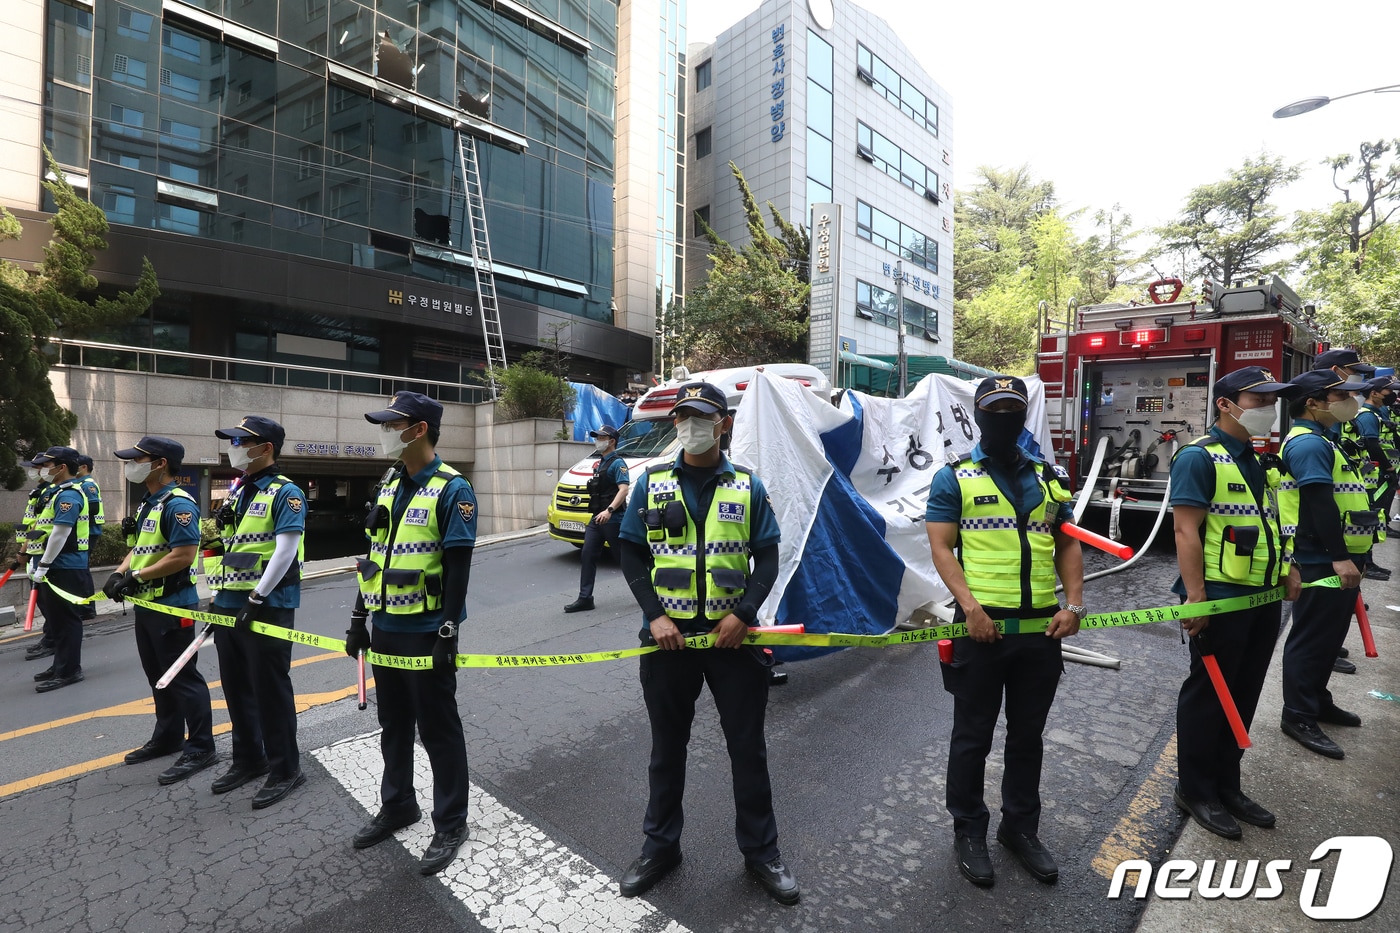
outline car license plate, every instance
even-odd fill
[[[559,524],[560,531],[586,532],[586,523],[582,522],[561,520]]]

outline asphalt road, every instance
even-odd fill
[[[251,787],[215,798],[207,789],[220,766],[167,789],[154,783],[162,762],[122,767],[119,755],[150,737],[150,698],[136,659],[128,616],[90,623],[84,646],[85,683],[43,696],[33,694],[31,676],[44,662],[23,662],[27,638],[0,641],[0,929],[137,930],[633,929],[678,931],[1012,929],[1125,931],[1135,929],[1143,902],[1105,899],[1108,873],[1124,857],[1160,860],[1183,826],[1170,801],[1175,695],[1186,668],[1186,650],[1170,623],[1083,633],[1078,644],[1122,658],[1122,671],[1068,664],[1047,730],[1041,837],[1060,859],[1061,883],[1041,886],[994,843],[997,887],[976,890],[959,876],[951,855],[951,823],[942,802],[951,708],[932,647],[853,650],[786,666],[792,682],[770,693],[768,737],[781,848],[804,888],[800,906],[779,908],[745,875],[734,842],[728,763],[713,706],[702,697],[691,746],[683,865],[640,902],[615,897],[615,879],[640,850],[650,736],[634,660],[544,669],[462,670],[458,694],[474,781],[472,842],[446,875],[424,880],[414,868],[428,830],[421,827],[368,851],[352,851],[348,839],[372,808],[378,779],[374,710],[355,710],[351,662],[300,646],[294,652],[306,786],[268,811],[250,811]],[[616,567],[603,565],[594,612],[564,615],[560,608],[577,593],[576,549],[540,536],[477,549],[462,652],[559,653],[633,646],[639,619]],[[1164,551],[1147,554],[1135,568],[1087,585],[1093,611],[1168,604],[1174,557]],[[353,596],[351,578],[336,577],[306,585],[298,627],[340,637]],[[988,801],[997,822],[1000,735],[988,764]],[[199,662],[211,684],[219,675],[212,645]]]

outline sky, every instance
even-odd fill
[[[974,185],[977,166],[1030,166],[1037,177],[1051,179],[1063,208],[1108,209],[1119,203],[1139,228],[1161,224],[1179,212],[1191,187],[1223,179],[1246,158],[1267,152],[1303,166],[1305,176],[1275,199],[1289,217],[1294,210],[1320,208],[1341,198],[1322,159],[1357,149],[1360,141],[1400,137],[1400,93],[1368,94],[1334,102],[1317,111],[1278,121],[1271,112],[1300,98],[1343,94],[1400,82],[1400,59],[1393,50],[1400,33],[1400,1],[1364,0],[1333,4],[1295,0],[1175,0],[1169,3],[1075,0],[1059,3],[995,0],[940,4],[929,0],[862,0],[859,4],[895,26],[928,73],[953,97],[954,187]],[[688,0],[688,41],[707,41],[758,7],[758,0]]]

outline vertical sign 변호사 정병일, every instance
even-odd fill
[[[812,205],[810,269],[809,363],[823,372],[835,384],[836,372],[839,277],[839,242],[841,226],[841,205],[832,203],[817,203]]]

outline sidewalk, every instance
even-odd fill
[[[10,579],[0,597],[0,607],[11,606],[15,608],[16,624],[12,626],[0,626],[0,638],[21,633],[29,592],[27,573],[17,571]],[[303,563],[303,580],[312,580],[354,571],[356,557],[339,557]],[[476,547],[482,547],[547,533],[549,525],[541,524],[527,529],[479,537]],[[123,604],[102,598],[94,604],[97,617],[124,612]],[[100,567],[92,569],[96,590],[100,592],[101,585],[116,567]],[[202,574],[198,580],[198,591],[202,603],[213,596]],[[39,624],[36,620],[36,631]]]
[[[1358,671],[1355,675],[1333,674],[1329,686],[1339,707],[1357,713],[1364,722],[1359,729],[1327,725],[1322,728],[1347,752],[1345,760],[1330,760],[1307,750],[1280,732],[1282,653],[1288,630],[1280,637],[1251,732],[1252,745],[1243,758],[1243,790],[1278,816],[1277,828],[1270,830],[1244,825],[1244,839],[1232,842],[1211,834],[1190,820],[1168,858],[1189,860],[1199,867],[1195,878],[1173,881],[1172,888],[1190,889],[1190,898],[1166,899],[1150,892],[1138,933],[1273,933],[1316,929],[1320,922],[1305,915],[1299,903],[1308,869],[1322,869],[1315,902],[1327,904],[1340,856],[1332,854],[1311,862],[1314,849],[1336,836],[1381,836],[1396,850],[1400,843],[1400,703],[1368,696],[1372,690],[1400,697],[1400,535],[1377,547],[1376,561],[1397,571],[1391,581],[1364,580],[1362,587],[1380,657],[1366,659],[1357,625],[1353,624],[1346,643]],[[1224,860],[1238,860],[1237,883],[1248,859],[1260,859],[1256,890],[1267,886],[1263,864],[1272,859],[1290,860],[1291,867],[1280,874],[1284,893],[1269,899],[1255,897],[1252,890],[1240,899],[1202,897],[1196,886],[1207,859],[1217,861],[1212,882],[1218,886]],[[1392,863],[1384,899],[1372,914],[1347,926],[1349,931],[1393,931],[1400,928],[1400,867]]]

